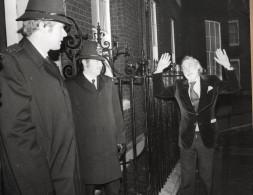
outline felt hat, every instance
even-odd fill
[[[85,41],[81,48],[80,54],[77,59],[79,60],[80,59],[95,59],[100,61],[104,61],[105,59],[106,58],[102,57],[102,51],[100,47],[98,47],[98,43],[94,41],[86,40],[88,41]]]
[[[18,20],[16,21],[36,20],[42,20],[55,21],[63,23],[69,25],[71,25],[71,23],[67,20],[66,15],[66,9],[64,0],[29,0],[29,1],[26,8],[25,13],[15,20]]]

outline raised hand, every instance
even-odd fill
[[[171,61],[170,62],[170,57],[169,53],[166,53],[162,54],[162,55],[158,63],[158,64],[157,68],[155,72],[157,73],[161,72],[170,65]]]
[[[234,69],[232,68],[225,50],[217,49],[216,52],[215,51],[217,57],[214,57],[215,61],[223,66],[225,66],[223,67],[229,70],[230,70]]]

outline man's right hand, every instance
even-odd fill
[[[158,63],[158,65],[156,71],[153,73],[159,73],[163,72],[163,70],[169,66],[171,62],[170,60],[170,56],[169,53],[166,53],[162,54],[162,55]]]

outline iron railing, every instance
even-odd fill
[[[157,62],[155,61],[148,65],[148,60],[144,58],[144,51],[142,51],[141,60],[136,64],[127,64],[128,60],[126,60],[126,66],[125,70],[127,74],[121,74],[115,70],[114,63],[118,55],[123,55],[127,58],[129,55],[127,44],[122,53],[116,44],[111,50],[108,45],[104,48],[100,38],[101,34],[98,27],[97,39],[98,43],[103,50],[102,54],[107,59],[110,66],[113,71],[114,75],[119,75],[116,78],[119,89],[119,95],[122,99],[122,85],[128,85],[130,93],[131,125],[131,136],[133,155],[133,159],[128,161],[127,162],[124,154],[121,160],[123,168],[124,195],[128,195],[128,187],[129,181],[127,177],[127,164],[132,164],[134,177],[133,178],[134,190],[136,194],[141,194],[139,187],[138,161],[136,137],[137,138],[136,123],[135,119],[136,117],[135,102],[136,98],[134,92],[137,83],[135,82],[138,78],[138,86],[142,86],[143,90],[143,94],[145,122],[144,126],[145,144],[144,150],[146,153],[146,165],[148,182],[147,187],[142,194],[153,195],[157,195],[161,189],[178,160],[179,159],[178,138],[179,114],[179,110],[176,101],[173,99],[166,101],[160,100],[153,97],[153,85],[151,72],[155,70]],[[63,69],[63,73],[66,78],[75,75],[79,68],[76,65],[76,59],[79,54],[83,39],[88,39],[87,34],[83,35],[74,19],[69,17],[69,18],[73,23],[72,27],[76,33],[75,35],[70,35],[65,38],[63,48],[67,56],[73,63],[73,65],[66,65]],[[165,84],[170,84],[177,78],[182,76],[182,75],[177,65],[174,64],[169,67],[170,70],[164,75],[164,80]],[[70,32],[71,28],[66,30]]]
[[[172,99],[165,101],[157,99],[153,96],[153,88],[152,75],[149,68],[147,75],[139,76],[123,76],[117,77],[117,82],[119,89],[120,97],[122,97],[122,85],[128,85],[130,93],[131,125],[131,134],[133,155],[133,159],[129,161],[122,159],[123,171],[124,195],[128,194],[128,185],[131,181],[132,183],[136,194],[158,195],[172,170],[175,166],[179,159],[178,138],[178,130],[180,113],[176,101]],[[140,190],[139,177],[138,170],[139,172],[138,163],[137,146],[136,139],[137,137],[135,115],[136,115],[135,106],[135,98],[134,89],[136,86],[135,80],[141,81],[141,85],[143,89],[143,95],[145,119],[144,125],[145,145],[144,149],[146,157],[147,183],[146,191]],[[171,84],[176,78],[181,77],[181,72],[174,67],[164,75],[164,80],[165,84]],[[133,180],[129,181],[127,177],[127,168],[126,164],[131,164],[133,167]],[[140,84],[138,81],[138,88]]]

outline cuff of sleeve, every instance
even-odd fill
[[[153,74],[163,73],[163,70],[156,70]]]
[[[154,77],[160,77],[162,74],[162,72],[157,72],[155,73],[154,71],[153,76]]]
[[[229,66],[231,67],[227,67],[226,70],[230,71],[235,69],[233,68],[235,67]]]

